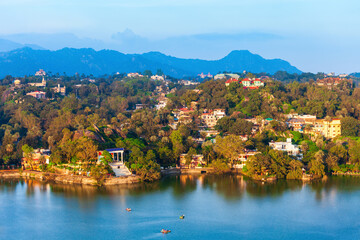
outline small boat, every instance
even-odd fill
[[[183,219],[185,218],[185,215],[182,215],[178,218]]]
[[[161,233],[166,234],[171,232],[171,230],[167,230],[163,229],[162,228]]]
[[[126,208],[125,210],[129,212],[133,211],[132,210],[131,208]]]

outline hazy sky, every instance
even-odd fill
[[[211,59],[223,57],[231,50],[240,49],[247,49],[266,58],[281,58],[288,61],[303,71],[322,71],[327,72],[334,71],[339,73],[360,71],[360,66],[357,59],[360,53],[360,34],[358,30],[360,25],[360,1],[349,0],[200,0],[64,0],[0,0],[0,36],[22,33],[72,33],[82,38],[91,38],[109,42],[113,35],[128,28],[148,41],[160,41],[194,35],[205,34],[217,34],[211,40],[212,44],[201,44],[205,49],[192,49],[191,46],[183,47],[181,51],[177,51],[175,46],[163,49],[159,45],[156,50],[164,50],[166,53],[181,57],[194,57]],[[257,39],[226,39],[233,34],[245,36],[254,33],[264,37]],[[202,41],[210,41],[205,37]]]

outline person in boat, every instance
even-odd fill
[[[126,211],[130,212],[131,210],[132,212],[131,208],[126,208]]]

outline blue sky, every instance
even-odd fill
[[[333,0],[211,0],[126,0],[0,0],[0,37],[26,43],[26,34],[41,33],[48,34],[71,33],[83,40],[84,47],[111,48],[129,53],[156,50],[179,57],[211,59],[221,58],[232,50],[247,49],[266,58],[283,58],[303,71],[326,72],[334,71],[338,73],[360,71],[357,59],[360,53],[360,33],[357,28],[360,24],[360,2],[352,0],[337,1]],[[61,45],[51,45],[50,40],[46,43],[29,38],[32,43],[46,45],[45,48],[55,48]],[[97,39],[101,44],[90,45],[89,40]],[[12,35],[25,33],[20,40]],[[81,47],[81,40],[74,47]],[[191,44],[195,36],[195,43]]]

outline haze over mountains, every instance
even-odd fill
[[[278,59],[273,59],[269,60],[245,50],[239,51],[233,51],[224,58],[216,60],[184,59],[168,56],[158,52],[152,52],[141,54],[125,54],[112,50],[102,50],[98,51],[88,48],[77,49],[71,48],[65,48],[57,51],[43,50],[37,50],[28,47],[0,53],[0,77],[7,75],[17,76],[32,75],[39,69],[44,69],[49,72],[72,75],[76,73],[92,74],[96,76],[107,74],[112,74],[118,72],[142,72],[148,69],[155,73],[159,68],[167,75],[178,78],[195,76],[201,72],[215,74],[225,71],[232,72],[241,72],[245,70],[250,72],[257,73],[264,72],[272,74],[278,71],[286,71],[290,73],[298,73],[302,72],[284,60]]]

